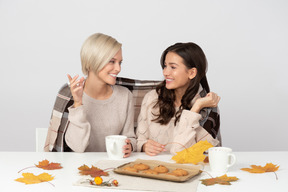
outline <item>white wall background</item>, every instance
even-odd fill
[[[46,0],[0,0],[0,100],[1,104],[0,111],[0,151],[35,151],[35,127],[48,127],[51,112],[56,94],[60,87],[67,81],[66,74],[81,74],[79,52],[83,42],[91,33],[100,32],[113,36],[123,44],[123,50],[124,62],[120,76],[141,79],[162,79],[162,73],[159,62],[160,56],[164,49],[173,43],[192,41],[201,46],[206,54],[209,64],[208,74],[211,90],[218,93],[222,98],[219,106],[221,110],[221,124],[223,144],[232,148],[236,151],[288,150],[287,102],[288,96],[287,76],[288,66],[288,0],[243,0],[239,1],[223,0],[147,0],[143,1],[131,0]]]

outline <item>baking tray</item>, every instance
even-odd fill
[[[147,178],[163,180],[177,182],[184,182],[189,180],[193,177],[201,173],[202,171],[200,170],[201,166],[195,165],[186,165],[174,163],[169,163],[161,161],[153,160],[148,160],[138,159],[132,162],[126,163],[114,169],[114,172],[120,174],[134,176],[143,177]],[[141,171],[135,172],[124,170],[125,167],[130,167],[134,165],[134,164],[138,164],[141,163],[146,164],[150,166],[150,169],[154,169],[154,167],[156,167],[160,165],[162,165],[166,166],[169,170],[169,172],[171,172],[176,169],[179,168],[186,170],[189,174],[185,176],[176,176],[164,174],[159,173],[158,175],[148,174],[142,173]]]

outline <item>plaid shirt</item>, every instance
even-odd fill
[[[55,151],[59,152],[68,151],[72,151],[67,145],[64,138],[65,132],[69,124],[68,115],[69,112],[68,109],[74,103],[70,88],[67,83],[61,87],[58,93],[56,99],[52,113],[49,126],[45,144],[44,149],[46,151]],[[118,77],[116,83],[118,85],[126,87],[131,91],[133,95],[134,105],[134,127],[137,128],[137,119],[140,112],[142,101],[146,93],[155,88],[162,81],[158,81],[138,80]],[[200,125],[207,130],[208,134],[209,133],[221,143],[220,126],[220,118],[218,108],[206,108],[201,114],[203,117],[200,122]],[[204,93],[201,97],[205,97]]]

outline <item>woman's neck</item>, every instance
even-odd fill
[[[185,90],[183,89],[176,89],[174,90],[175,94],[175,99],[174,103],[175,107],[180,107],[181,106],[181,102],[182,98],[186,91],[186,88]]]
[[[108,84],[99,79],[96,75],[91,75],[90,72],[85,82],[84,92],[91,97],[97,100],[104,100],[109,99],[113,92],[112,86]]]

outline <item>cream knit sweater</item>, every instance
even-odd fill
[[[102,152],[106,151],[105,142],[105,136],[112,135],[126,135],[131,141],[134,151],[136,151],[136,141],[134,129],[134,120],[133,97],[131,92],[125,87],[114,85],[111,97],[106,100],[96,100],[84,93],[82,101],[83,105],[76,108],[72,107],[68,108],[69,112],[68,118],[70,122],[66,132],[65,139],[68,146],[75,152]]]
[[[179,143],[183,145],[187,148],[191,146],[201,140],[206,140],[215,146],[220,142],[213,138],[204,128],[200,126],[199,122],[202,117],[200,114],[187,110],[183,110],[182,114],[178,123],[174,126],[175,117],[166,125],[161,125],[151,120],[155,119],[155,117],[153,114],[158,114],[160,109],[154,109],[153,107],[157,101],[158,95],[154,89],[146,94],[143,100],[140,114],[138,118],[138,125],[136,133],[137,137],[137,151],[141,151],[142,146],[150,139],[164,145],[168,144],[165,148],[173,154],[184,149],[181,145],[175,143]],[[192,102],[193,104],[199,96],[200,89],[198,93],[195,97]],[[172,142],[177,142],[169,145]]]

